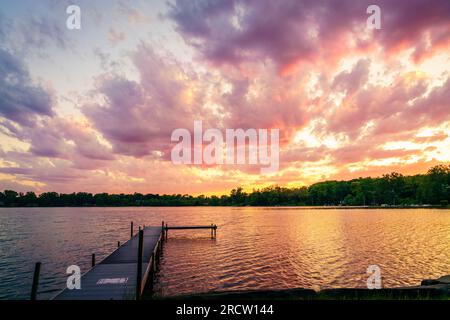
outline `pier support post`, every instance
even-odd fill
[[[35,265],[34,274],[33,278],[32,287],[31,291],[30,300],[36,300],[39,281],[40,271],[41,266],[41,262],[37,262]]]
[[[131,229],[130,238],[134,237],[133,236],[133,222],[131,222]]]
[[[95,258],[95,253],[93,253],[92,256],[91,262],[91,266],[94,267],[96,263]]]
[[[138,253],[137,273],[137,277],[136,282],[137,280],[136,287],[136,300],[140,300],[141,296],[142,280],[142,268],[143,248],[143,230],[140,230],[139,232]]]
[[[120,247],[120,241],[118,241],[117,244],[118,247]]]

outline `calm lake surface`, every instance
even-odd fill
[[[129,237],[131,220],[137,225],[160,225],[163,220],[173,225],[218,224],[217,238],[211,241],[209,230],[169,231],[169,240],[164,246],[160,269],[156,278],[155,289],[158,295],[165,296],[221,290],[303,287],[317,289],[336,287],[365,287],[367,277],[366,270],[369,265],[378,265],[381,269],[384,287],[418,285],[423,278],[436,278],[450,273],[450,210],[426,209],[351,209],[194,207],[170,208],[4,208],[0,209],[0,299],[29,299],[34,262],[42,261],[39,299],[51,298],[66,285],[66,267],[74,264],[79,265],[83,273],[90,269],[91,253],[96,253],[98,262],[117,247],[117,241],[125,242]]]

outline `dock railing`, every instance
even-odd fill
[[[194,229],[192,230],[199,229],[210,229],[211,231],[211,238],[215,238],[216,237],[217,227],[218,229],[217,225],[213,224],[209,225],[204,225],[184,226],[169,226],[166,222],[166,224],[164,227],[165,235],[167,239],[168,231],[169,230],[187,230]]]

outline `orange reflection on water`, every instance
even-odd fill
[[[388,287],[419,284],[422,279],[437,277],[450,273],[450,210],[419,209],[403,210],[381,209],[373,210],[361,209],[249,208],[201,208],[210,211],[210,216],[220,227],[217,233],[217,239],[212,241],[203,233],[174,234],[169,238],[158,279],[158,293],[164,295],[220,290],[297,288],[301,287],[317,289],[335,287],[365,287],[367,276],[366,271],[369,265],[378,265],[382,270],[383,286]]]

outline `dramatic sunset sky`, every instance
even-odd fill
[[[0,4],[0,189],[23,191],[158,193],[222,194],[237,186],[249,189],[276,184],[292,187],[330,179],[347,179],[363,176],[376,176],[393,171],[409,174],[422,173],[435,164],[450,161],[450,0],[333,1],[301,0],[199,0],[125,1],[3,0]],[[280,128],[280,171],[262,176],[258,166],[177,166],[170,161],[171,133],[176,128],[192,129],[194,120],[202,120],[204,128]],[[72,3],[81,7],[81,30],[66,29],[66,7]],[[367,8],[371,3],[381,7],[381,31],[366,28]]]

